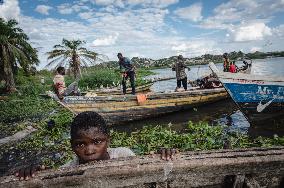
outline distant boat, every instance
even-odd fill
[[[259,75],[255,75],[240,73],[235,73],[223,72],[219,71],[212,61],[209,66],[213,73],[217,74],[216,75],[239,108],[249,121],[253,123],[262,121],[267,120],[271,120],[279,117],[284,118],[284,77],[263,76]]]

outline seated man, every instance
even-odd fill
[[[72,83],[66,88],[64,78],[65,72],[65,68],[63,67],[58,67],[57,69],[57,73],[54,78],[53,81],[54,85],[53,86],[56,94],[60,100],[62,100],[64,96],[73,95],[80,95],[80,92],[78,88],[78,84],[77,81],[75,81]]]

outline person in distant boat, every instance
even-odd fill
[[[76,116],[71,124],[71,132],[70,130],[71,137],[71,141],[70,139],[72,149],[75,154],[72,159],[60,168],[70,167],[74,167],[78,165],[85,164],[90,162],[106,160],[135,156],[134,152],[128,148],[124,147],[112,148],[109,147],[110,141],[110,132],[106,123],[102,116],[97,113],[93,111],[88,111],[80,113]],[[20,170],[16,173],[20,180],[26,180],[34,176],[36,171],[40,171],[40,168],[35,168],[31,166]],[[162,148],[159,152],[162,160],[172,160],[174,156],[176,151],[174,149],[170,149]]]
[[[243,64],[245,64],[243,66],[239,68],[239,71],[243,73],[250,73],[251,72],[252,60],[247,61],[249,60],[243,60]]]
[[[238,72],[237,71],[237,68],[234,61],[232,62],[231,63],[229,68],[229,72],[234,73]]]
[[[185,67],[186,69],[187,67],[184,62],[184,59],[182,55],[179,55],[176,62],[174,63],[172,67],[172,71],[175,71],[176,73],[177,84],[176,91],[178,91],[181,87],[181,83],[183,86],[184,90],[187,90],[187,75],[185,71]],[[190,68],[187,69],[190,70]]]
[[[224,72],[228,72],[229,70],[230,62],[228,56],[228,55],[229,54],[225,53],[223,55],[223,62],[224,60],[223,65],[223,70]]]
[[[132,94],[135,95],[135,68],[132,61],[128,58],[127,57],[123,57],[122,53],[118,53],[117,56],[119,60],[119,62],[120,70],[122,74],[122,78],[123,94],[126,94],[126,82],[128,78],[130,79],[132,91]]]
[[[73,94],[74,95],[80,95],[80,92],[78,88],[78,84],[77,81],[72,82],[66,89],[64,77],[65,73],[65,68],[63,67],[58,67],[57,69],[57,73],[54,78],[53,81],[53,86],[56,94],[61,101],[65,95],[66,96]]]

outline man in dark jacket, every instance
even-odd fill
[[[130,79],[132,91],[132,94],[135,95],[135,68],[132,62],[129,58],[125,57],[123,57],[122,53],[118,53],[117,56],[119,60],[120,70],[122,74],[122,78],[123,94],[126,94],[126,82],[129,77]]]

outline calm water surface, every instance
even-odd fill
[[[198,122],[199,121],[207,121],[213,125],[219,124],[228,126],[228,131],[233,131],[237,130],[248,134],[252,136],[256,136],[260,135],[267,136],[271,136],[275,134],[284,135],[284,127],[281,120],[280,125],[271,121],[269,122],[264,122],[263,125],[251,125],[237,108],[233,101],[230,98],[216,103],[210,104],[193,109],[169,114],[153,118],[150,118],[145,120],[135,121],[123,126],[115,127],[118,130],[131,132],[141,128],[146,125],[153,125],[151,126],[160,125],[167,126],[170,124],[174,129],[183,131],[185,128],[188,121]],[[252,74],[263,75],[284,76],[284,58],[269,58],[265,59],[253,60],[252,70]],[[212,72],[207,65],[199,65],[190,67],[191,71],[187,71],[188,79],[190,80],[194,80],[204,75],[208,75]],[[171,80],[156,82],[151,89],[156,92],[166,92],[173,91],[176,86],[176,79],[171,79]],[[148,78],[155,77],[164,77],[175,76],[175,73],[169,68],[164,69],[157,69],[153,71],[157,74],[148,77]],[[241,61],[235,64],[239,67],[243,65]],[[222,64],[217,64],[217,67],[222,71]]]

